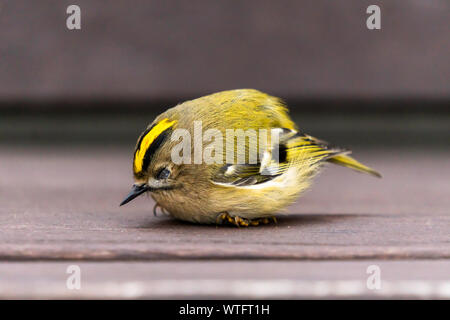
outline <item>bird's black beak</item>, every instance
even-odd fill
[[[127,195],[125,199],[120,203],[120,207],[121,206],[126,204],[140,195],[150,190],[152,188],[147,185],[143,184],[144,185],[133,185],[131,192]]]

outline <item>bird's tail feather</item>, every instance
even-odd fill
[[[330,158],[326,160],[332,163],[346,167],[362,172],[367,173],[380,178],[382,177],[380,173],[373,169],[362,164],[353,158],[347,155],[340,154]]]

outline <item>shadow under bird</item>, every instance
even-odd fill
[[[239,226],[257,225],[268,221],[296,200],[300,194],[310,186],[311,180],[325,163],[334,163],[381,178],[378,172],[362,164],[350,156],[351,151],[334,146],[300,131],[289,117],[287,108],[282,100],[259,91],[251,89],[240,89],[220,92],[182,103],[159,115],[147,128],[138,139],[133,158],[133,173],[135,182],[129,195],[123,200],[122,205],[145,193],[150,192],[157,205],[174,218],[192,222],[206,224],[229,223]],[[227,130],[236,130],[277,133],[276,139],[268,139],[266,144],[257,139],[258,155],[256,161],[249,161],[252,139],[244,137],[242,149],[235,145],[233,136],[231,149],[235,154],[230,162],[228,156],[229,148],[214,148],[214,153],[206,147],[203,151],[219,161],[203,161],[191,163],[173,161],[174,150],[180,150],[180,137],[172,134],[178,129],[182,129],[191,137],[200,137],[195,131],[196,123],[201,123],[203,132],[212,129],[226,137]],[[196,141],[183,141],[183,145],[186,159],[194,159]],[[229,147],[229,141],[224,138],[218,145]],[[241,156],[247,161],[235,161]]]

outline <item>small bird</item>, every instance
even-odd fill
[[[133,168],[134,183],[131,192],[120,205],[124,205],[138,196],[149,192],[156,203],[154,210],[159,207],[174,218],[200,224],[232,224],[238,226],[248,226],[266,223],[272,219],[276,222],[275,215],[294,202],[310,185],[311,180],[325,163],[334,163],[381,178],[378,172],[360,163],[349,155],[352,151],[330,145],[299,130],[290,118],[285,103],[280,99],[253,89],[240,89],[220,92],[182,103],[160,114],[139,137],[134,151]],[[239,135],[228,139],[228,132],[260,133],[258,137],[249,134],[239,141]],[[211,147],[213,138],[205,139],[206,132],[213,133],[215,145]],[[199,143],[208,140],[209,144],[199,150]],[[256,140],[257,158],[251,155]],[[261,139],[267,131],[269,138]],[[197,132],[200,124],[202,133]],[[178,158],[183,152],[182,161]]]

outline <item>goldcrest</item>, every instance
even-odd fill
[[[177,219],[204,224],[230,223],[240,226],[257,225],[268,220],[294,202],[310,185],[311,180],[325,163],[329,162],[380,177],[378,172],[362,164],[350,156],[351,151],[330,145],[299,130],[289,117],[287,107],[280,99],[253,89],[240,89],[220,92],[182,103],[159,115],[138,138],[133,158],[133,168],[134,184],[131,192],[120,205],[125,204],[140,195],[149,192],[157,204],[164,212]]]

